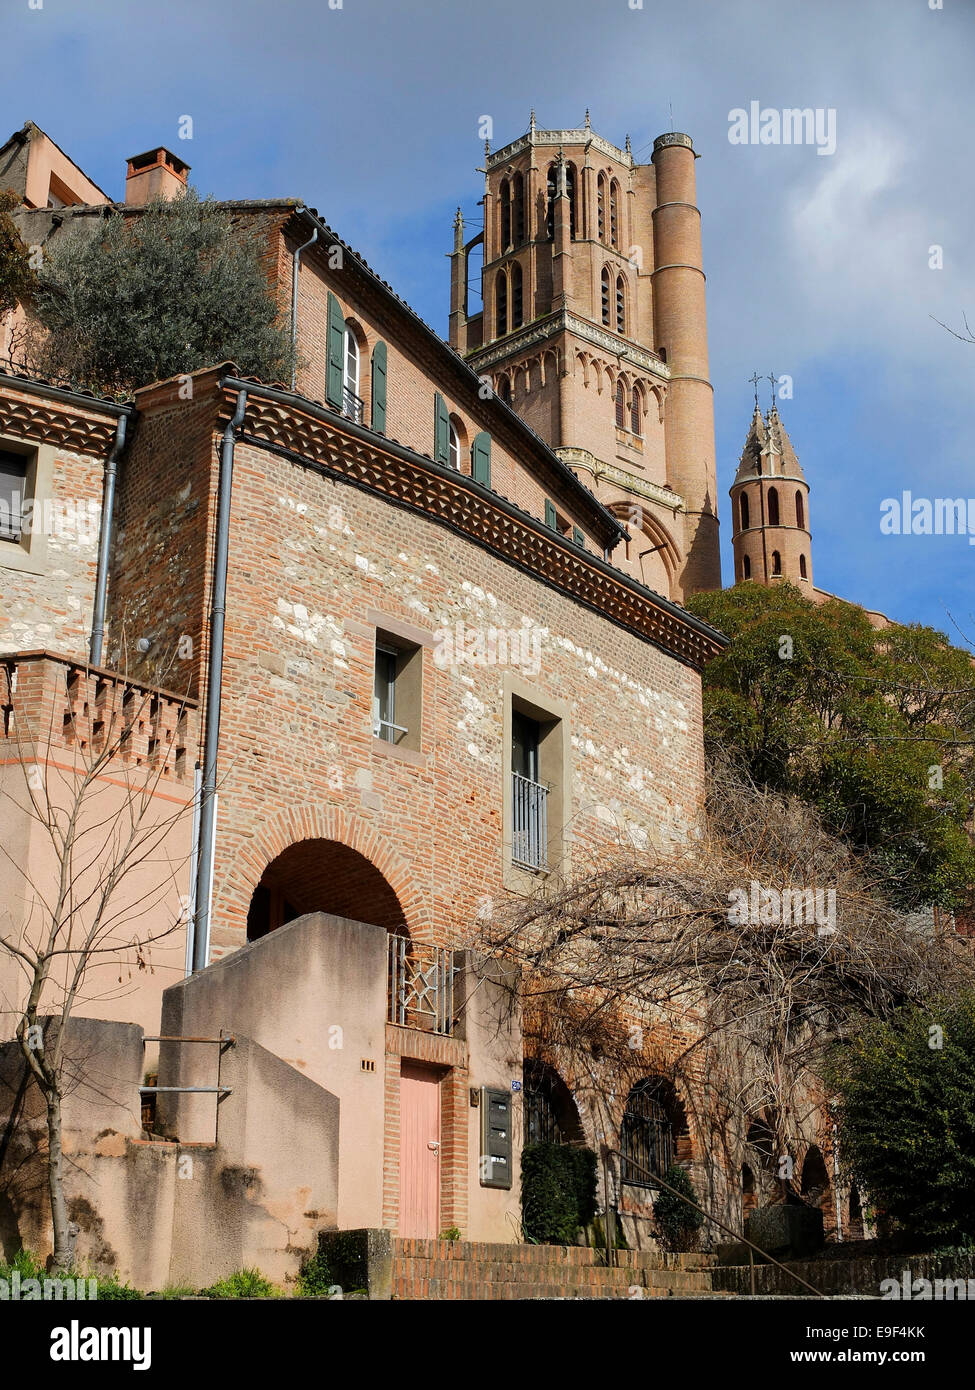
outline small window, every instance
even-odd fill
[[[422,648],[388,633],[377,630],[375,657],[373,708],[373,733],[377,739],[402,749],[419,749],[422,682]]]
[[[798,528],[803,529],[805,527],[803,498],[801,492],[797,490],[795,498],[796,516],[796,524]]]
[[[344,351],[343,398],[343,414],[358,423],[362,423],[363,415],[363,402],[359,394],[360,368],[360,357],[358,341],[352,326],[346,323]]]
[[[750,528],[750,506],[747,494],[741,493],[739,504],[740,516],[740,522],[742,530]]]
[[[502,254],[509,246],[511,242],[511,214],[510,187],[507,179],[501,181],[499,193],[500,209],[500,250]]]
[[[504,336],[508,330],[508,286],[506,273],[503,269],[498,275],[496,283],[496,337]]]
[[[799,559],[800,577],[804,580],[808,579],[807,571],[806,558],[804,554],[801,554]]]
[[[20,544],[23,532],[23,512],[27,489],[27,473],[29,461],[27,456],[4,450],[0,452],[0,541],[16,544]]]
[[[549,240],[554,239],[554,208],[557,191],[557,171],[556,166],[553,162],[548,168],[546,193],[547,199],[546,226],[546,233]]]
[[[625,283],[623,276],[618,276],[616,283],[616,331],[620,334],[626,333],[626,306]]]
[[[614,179],[610,186],[610,238],[612,246],[619,247],[619,183]]]
[[[641,423],[641,401],[640,392],[634,387],[631,399],[631,430],[634,435],[640,436],[642,432]]]
[[[597,212],[598,240],[605,243],[605,230],[606,180],[604,175],[600,172],[597,182]]]
[[[607,327],[611,325],[610,313],[611,291],[611,276],[608,268],[604,266],[601,278],[601,315],[603,325]]]
[[[616,417],[616,423],[618,429],[625,429],[625,389],[622,380],[617,382],[615,399]]]
[[[500,399],[510,406],[512,397],[510,379],[506,376],[502,376],[499,381],[497,389],[497,393]]]
[[[780,553],[777,550],[772,552],[772,576],[781,576],[782,572],[781,557]]]
[[[751,579],[751,563],[749,555],[745,555],[743,558],[743,578],[747,580]]]
[[[511,266],[511,324],[513,329],[521,328],[523,320],[523,277],[521,265],[516,263]]]
[[[768,524],[771,526],[778,526],[780,522],[779,499],[777,489],[773,486],[768,493]]]
[[[521,173],[516,173],[513,180],[513,206],[514,240],[515,247],[523,244],[525,239],[525,211],[524,180]]]

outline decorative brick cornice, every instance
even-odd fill
[[[637,163],[631,154],[617,147],[590,129],[569,129],[543,130],[535,128],[487,157],[486,166],[489,171],[513,159],[519,154],[533,146],[538,147],[587,146],[604,154],[628,168],[633,168]]]
[[[249,391],[241,442],[273,450],[425,516],[480,545],[525,572],[651,642],[697,671],[722,650],[726,641],[717,630],[557,533],[475,480],[391,442],[329,410],[284,392],[230,378],[223,381],[219,412],[221,425],[231,418],[239,388]]]
[[[575,447],[565,447],[557,450],[561,458],[572,468],[580,468],[591,473],[596,480],[604,479],[660,505],[675,513],[684,510],[684,499],[678,494],[613,465],[605,463],[587,450]]]
[[[115,438],[118,411],[101,411],[94,402],[82,405],[33,390],[26,382],[12,387],[4,380],[0,380],[0,433],[43,443],[58,445],[73,452],[101,459],[110,452]]]
[[[629,363],[664,382],[670,381],[671,373],[669,366],[656,356],[626,339],[562,309],[533,322],[495,342],[469,353],[467,360],[475,370],[489,369],[534,346],[562,332],[569,332],[613,357]]]

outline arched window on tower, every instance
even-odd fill
[[[751,563],[749,555],[745,555],[743,558],[743,577],[746,581],[751,579]]]
[[[499,379],[497,387],[497,394],[500,399],[510,406],[511,400],[511,384],[508,377],[505,375]]]
[[[554,207],[557,189],[557,166],[553,163],[548,167],[546,195],[547,201],[546,226],[546,234],[549,239],[554,239]]]
[[[640,436],[642,432],[642,402],[640,388],[634,385],[631,398],[631,431],[635,436]]]
[[[625,389],[622,380],[618,380],[616,388],[615,402],[616,412],[616,422],[617,428],[621,429],[625,428]]]
[[[772,552],[772,570],[771,572],[773,576],[782,576],[781,555],[777,550]]]
[[[611,275],[608,267],[604,267],[601,276],[601,314],[603,326],[611,327]]]
[[[778,526],[780,522],[779,501],[777,489],[773,487],[768,490],[768,524],[771,526]]]
[[[801,554],[799,558],[800,577],[804,580],[808,578],[806,560],[805,554]]]
[[[525,240],[525,204],[524,179],[522,173],[515,173],[512,182],[512,200],[514,243],[516,247],[522,245]]]
[[[804,513],[804,505],[801,491],[797,490],[795,495],[796,515],[796,526],[803,530],[805,526]]]
[[[523,323],[523,275],[521,265],[516,262],[511,267],[510,273],[511,279],[511,329],[518,329]]]
[[[600,173],[597,180],[597,224],[599,241],[605,242],[606,222],[606,180],[604,174]]]
[[[496,336],[500,337],[506,334],[508,330],[508,284],[506,271],[502,270],[498,275],[496,283]]]
[[[502,254],[507,250],[511,243],[511,194],[508,179],[503,179],[500,185],[499,192],[500,218],[500,245],[499,249]]]
[[[612,246],[619,248],[620,240],[620,191],[618,182],[614,179],[610,185],[610,239]]]
[[[570,239],[575,241],[577,233],[576,228],[577,224],[576,213],[576,172],[574,164],[570,162],[566,165],[566,188],[569,205],[570,233]]]
[[[620,334],[626,334],[626,290],[624,277],[620,274],[616,281],[616,331]]]
[[[742,492],[739,499],[740,525],[742,530],[749,529],[750,525],[750,507],[748,495]]]

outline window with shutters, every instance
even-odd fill
[[[372,358],[371,393],[371,427],[378,432],[385,433],[386,427],[387,392],[387,348],[385,342],[379,340],[374,347]]]
[[[0,541],[19,546],[23,538],[23,520],[24,506],[27,495],[27,485],[30,456],[0,448]]]
[[[642,397],[639,387],[634,386],[631,398],[631,409],[630,416],[631,430],[634,435],[639,436],[642,434]]]
[[[626,296],[625,281],[622,276],[618,276],[616,283],[616,331],[620,334],[626,334]]]
[[[620,244],[620,228],[619,224],[620,206],[620,191],[618,182],[614,178],[610,185],[610,240],[612,246],[618,248]]]
[[[554,502],[549,499],[545,499],[544,506],[544,516],[545,524],[562,535],[567,536],[572,532],[572,525],[571,520],[559,512]]]
[[[343,413],[358,424],[363,422],[363,401],[360,394],[360,351],[355,329],[351,323],[347,321],[344,327]]]
[[[529,875],[551,872],[563,865],[567,852],[563,833],[569,814],[570,763],[567,704],[539,693],[534,684],[509,670],[504,675],[505,700],[504,797],[504,837],[507,849],[506,881],[509,888],[530,883]],[[537,663],[545,660],[540,646],[533,657]]]
[[[449,465],[456,470],[460,471],[466,437],[466,432],[460,419],[455,415],[449,415]]]
[[[626,413],[625,400],[625,388],[622,380],[618,380],[616,388],[615,400],[616,420],[616,425],[620,430],[625,428]]]
[[[601,315],[603,326],[611,327],[610,309],[611,303],[611,275],[608,267],[604,267],[601,276]]]
[[[600,172],[597,182],[597,216],[598,238],[599,242],[605,242],[606,222],[606,180],[604,175]]]
[[[553,162],[548,169],[546,191],[546,234],[549,240],[554,239],[554,222],[555,202],[557,194],[557,171],[556,166]]]
[[[471,476],[477,482],[487,487],[491,486],[491,437],[486,431],[482,431],[473,438],[471,449]]]
[[[576,239],[576,173],[575,166],[571,163],[566,163],[566,189],[569,206],[570,236],[571,241]]]
[[[422,648],[388,631],[376,630],[372,723],[374,737],[397,748],[418,751],[420,746],[422,683]]]
[[[447,404],[439,391],[434,398],[434,443],[433,456],[436,462],[446,465],[450,463],[450,419]]]

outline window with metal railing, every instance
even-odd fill
[[[512,861],[535,871],[547,869],[548,824],[547,807],[548,787],[540,781],[540,727],[537,721],[516,710],[512,714]]]

